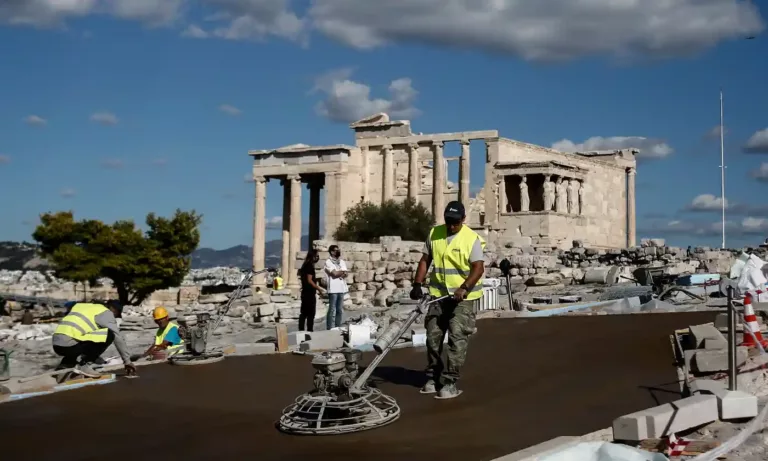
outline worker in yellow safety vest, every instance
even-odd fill
[[[430,306],[425,318],[425,325],[427,332],[426,342],[428,357],[427,374],[429,379],[420,392],[424,394],[437,394],[434,398],[445,399],[457,397],[462,392],[455,387],[466,358],[469,337],[475,332],[475,307],[483,295],[484,255],[485,242],[482,237],[464,224],[466,218],[465,207],[459,201],[452,201],[446,207],[444,213],[445,224],[432,227],[414,278],[410,297],[416,301],[424,296],[422,288],[429,266],[433,266],[429,284],[429,292],[432,297],[452,296]],[[448,336],[447,363],[443,363],[441,351],[446,332]]]
[[[278,290],[282,290],[283,288],[283,280],[279,273],[277,273],[274,278],[273,281],[273,289]]]
[[[56,370],[74,368],[77,373],[90,377],[97,377],[101,376],[93,369],[93,365],[113,342],[124,363],[126,372],[129,376],[135,374],[135,368],[132,363],[126,342],[120,332],[116,318],[122,318],[123,304],[116,300],[111,300],[106,302],[75,303],[69,312],[59,323],[53,335],[52,340],[53,349],[56,354],[63,357]]]
[[[153,318],[158,327],[155,337],[154,344],[142,355],[154,358],[164,358],[184,350],[185,346],[179,330],[179,325],[175,322],[170,320],[167,310],[164,307],[160,306],[154,309],[153,314]]]

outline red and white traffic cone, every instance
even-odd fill
[[[742,346],[753,347],[758,347],[758,341],[763,348],[768,347],[768,341],[763,339],[752,304],[752,294],[747,291],[744,301],[744,334]]]

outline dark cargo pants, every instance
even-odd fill
[[[428,357],[427,376],[443,386],[457,381],[466,358],[469,336],[475,331],[475,305],[480,300],[466,300],[458,303],[451,299],[431,305],[425,318],[426,338],[426,344]],[[442,358],[443,341],[447,332],[448,338],[446,355],[448,359],[444,362]]]

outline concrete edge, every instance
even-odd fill
[[[116,375],[112,374],[111,373],[110,378],[97,381],[71,384],[69,385],[58,385],[49,390],[16,394],[11,394],[7,399],[0,401],[0,404],[16,401],[39,396],[51,394],[64,391],[67,391],[89,386],[109,384],[117,381]]]
[[[543,456],[549,455],[570,447],[582,442],[581,437],[571,436],[560,436],[536,445],[496,458],[491,461],[534,461]]]

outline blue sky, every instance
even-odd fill
[[[0,194],[3,198],[0,240],[28,240],[40,213],[72,209],[78,218],[142,220],[148,211],[169,215],[175,208],[195,209],[205,215],[202,245],[220,249],[252,241],[253,185],[243,178],[250,173],[249,149],[275,148],[293,143],[320,144],[353,143],[349,122],[382,109],[395,118],[411,118],[416,133],[498,129],[502,136],[566,150],[638,146],[637,206],[639,237],[666,237],[673,245],[720,245],[720,202],[719,138],[711,136],[719,121],[719,87],[725,91],[727,232],[729,247],[761,243],[768,233],[768,117],[768,39],[764,36],[766,3],[725,0],[647,0],[619,5],[612,1],[524,0],[402,0],[394,4],[364,0],[111,0],[9,0],[0,5]],[[272,181],[267,190],[267,217],[280,219],[282,196],[280,186]],[[473,188],[482,184],[484,155],[479,144],[471,160]],[[279,238],[279,231],[271,228],[268,238]]]

